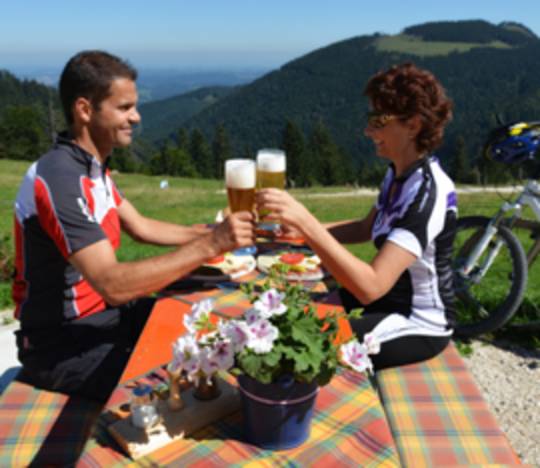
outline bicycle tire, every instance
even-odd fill
[[[464,259],[469,253],[490,222],[490,218],[479,216],[469,216],[458,219],[454,244],[454,257],[453,261],[454,277],[454,283],[456,294],[456,324],[454,334],[459,338],[470,338],[494,331],[502,326],[515,314],[521,303],[525,292],[528,273],[526,255],[517,237],[506,226],[498,226],[495,238],[502,241],[502,246],[493,263],[482,278],[474,280],[475,267],[468,275],[459,274],[459,267],[464,264]],[[493,246],[493,239],[487,247]],[[485,251],[480,258],[482,261]]]

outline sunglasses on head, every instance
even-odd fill
[[[384,127],[393,120],[400,119],[404,118],[405,116],[393,114],[386,113],[377,111],[371,111],[367,113],[367,123],[368,127],[374,128],[376,129],[380,129]]]

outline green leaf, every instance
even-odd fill
[[[263,363],[263,359],[261,355],[259,355],[252,353],[248,353],[240,355],[238,359],[240,366],[245,372],[251,376],[256,376],[258,372],[262,367]]]
[[[263,355],[263,361],[265,365],[269,367],[273,367],[277,365],[280,361],[282,355],[274,346],[274,349],[270,352]]]
[[[315,341],[319,341],[320,330],[315,322],[309,319],[309,317],[305,317],[293,323],[291,328],[292,332],[292,337],[296,340],[309,346]]]

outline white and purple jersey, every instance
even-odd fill
[[[59,137],[54,147],[31,166],[24,177],[16,199],[14,224],[16,256],[15,260],[16,272],[13,284],[13,295],[16,305],[15,316],[20,320],[22,329],[45,328],[59,326],[65,321],[79,318],[104,310],[106,305],[103,299],[71,264],[68,260],[73,253],[91,244],[108,238],[115,250],[120,246],[120,225],[117,209],[123,199],[107,170],[91,155],[65,137]]]
[[[454,184],[441,167],[437,159],[432,156],[418,161],[400,177],[395,177],[394,166],[390,166],[383,180],[380,193],[376,205],[377,212],[372,229],[372,238],[378,250],[388,240],[412,253],[417,259],[400,277],[390,291],[381,298],[367,306],[366,310],[401,314],[407,317],[412,324],[425,330],[426,334],[435,335],[446,335],[451,333],[455,314],[453,300],[454,296],[452,266],[452,248],[456,225],[457,209],[457,200]],[[409,334],[405,329],[402,334]]]

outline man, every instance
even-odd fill
[[[120,59],[102,51],[85,51],[74,56],[67,64],[61,76],[59,91],[69,131],[60,135],[54,147],[30,167],[21,185],[15,206],[16,274],[13,285],[16,313],[21,325],[17,338],[19,358],[24,367],[19,379],[43,388],[105,401],[117,383],[153,306],[153,300],[145,296],[162,288],[218,254],[254,243],[253,217],[251,213],[243,212],[229,216],[213,230],[181,226],[151,219],[141,215],[117,189],[107,170],[107,160],[114,147],[126,147],[132,140],[132,127],[141,120],[137,110],[136,70]],[[121,229],[140,242],[158,245],[179,246],[176,250],[159,256],[131,262],[118,262],[114,251],[119,247]]]

